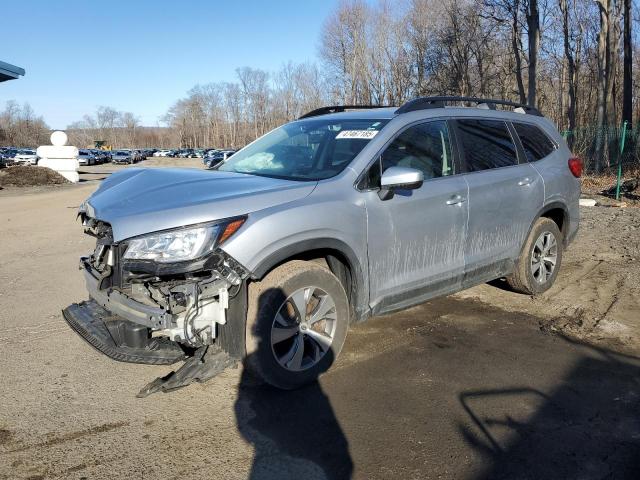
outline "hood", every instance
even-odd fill
[[[284,180],[229,172],[207,171],[193,169],[148,168],[144,169],[126,169],[107,178],[85,203],[84,208],[91,217],[107,222],[112,226],[114,242],[147,233],[247,214],[263,209],[304,198],[312,192],[318,182],[304,182]]]

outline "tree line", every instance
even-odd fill
[[[49,129],[42,117],[36,115],[31,106],[27,103],[21,105],[14,101],[7,101],[2,111],[0,111],[0,146],[31,147],[47,143],[50,133]]]
[[[103,142],[105,147],[118,148],[130,148],[154,146],[160,148],[168,148],[174,146],[175,144],[168,129],[159,127],[148,127],[140,125],[140,120],[134,113],[119,111],[111,107],[101,106],[92,114],[84,115],[82,120],[74,122],[67,127],[67,133],[69,137],[69,143],[82,147],[93,147],[96,141]]]
[[[640,8],[629,0],[381,0],[377,4],[361,0],[342,0],[325,20],[321,29],[317,60],[299,64],[290,62],[273,72],[247,67],[237,68],[235,81],[196,85],[171,106],[161,121],[165,128],[143,129],[135,115],[105,107],[69,126],[79,145],[99,138],[114,146],[203,147],[240,147],[273,128],[319,106],[334,104],[399,105],[417,96],[434,95],[460,95],[507,99],[536,106],[562,130],[572,131],[567,140],[572,143],[582,129],[590,128],[585,146],[598,160],[597,171],[606,166],[612,146],[606,127],[619,126],[624,118],[631,125],[640,115],[638,65],[638,40],[633,34],[640,20]]]
[[[573,143],[577,129],[590,127],[594,137],[590,148],[597,162],[594,169],[600,170],[608,160],[610,144],[605,137],[607,127],[619,125],[624,118],[630,125],[640,114],[638,87],[637,51],[638,44],[631,35],[632,23],[638,24],[640,11],[628,0],[411,0],[401,9],[397,4],[383,1],[373,6],[361,0],[344,1],[325,22],[321,40],[321,59],[328,68],[337,97],[349,103],[399,104],[414,96],[433,95],[460,95],[508,99],[536,106],[562,130],[570,130],[569,142]]]

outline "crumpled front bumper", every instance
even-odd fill
[[[150,338],[148,328],[128,321],[104,308],[94,300],[91,299],[77,304],[73,304],[63,310],[63,317],[75,332],[97,350],[113,359],[124,362],[160,365],[172,364],[185,358],[185,352],[178,344],[165,338]]]
[[[172,324],[173,316],[164,309],[144,304],[134,300],[127,296],[113,289],[99,289],[100,280],[95,276],[90,267],[83,258],[81,264],[85,281],[86,287],[90,297],[100,305],[114,314],[119,316],[131,322],[142,325],[154,329],[160,329],[167,328]]]

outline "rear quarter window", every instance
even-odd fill
[[[534,125],[514,122],[513,125],[517,133],[525,153],[526,157],[529,162],[533,162],[541,159],[549,155],[555,150],[556,146],[540,128]]]
[[[467,171],[471,172],[511,166],[518,164],[516,149],[506,123],[500,120],[458,119],[457,123],[462,143]]]

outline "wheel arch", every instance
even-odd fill
[[[555,201],[544,206],[538,213],[531,224],[529,231],[529,233],[537,220],[542,217],[548,218],[552,220],[557,224],[560,231],[563,235],[563,243],[566,247],[568,241],[567,234],[569,223],[569,210],[566,204],[559,201]]]
[[[569,223],[569,211],[567,206],[564,202],[558,201],[553,201],[540,208],[532,220],[528,228],[527,234],[520,248],[518,258],[522,255],[527,240],[535,224],[539,218],[549,218],[557,224],[563,236],[563,246],[566,247],[569,241],[566,234]]]
[[[368,283],[365,277],[365,271],[353,249],[343,241],[333,238],[318,238],[297,242],[286,246],[272,253],[264,259],[260,263],[252,272],[251,279],[257,281],[261,280],[264,276],[275,268],[287,262],[294,260],[309,260],[324,259],[332,272],[341,282],[347,293],[351,310],[351,322],[360,321],[368,318]]]

